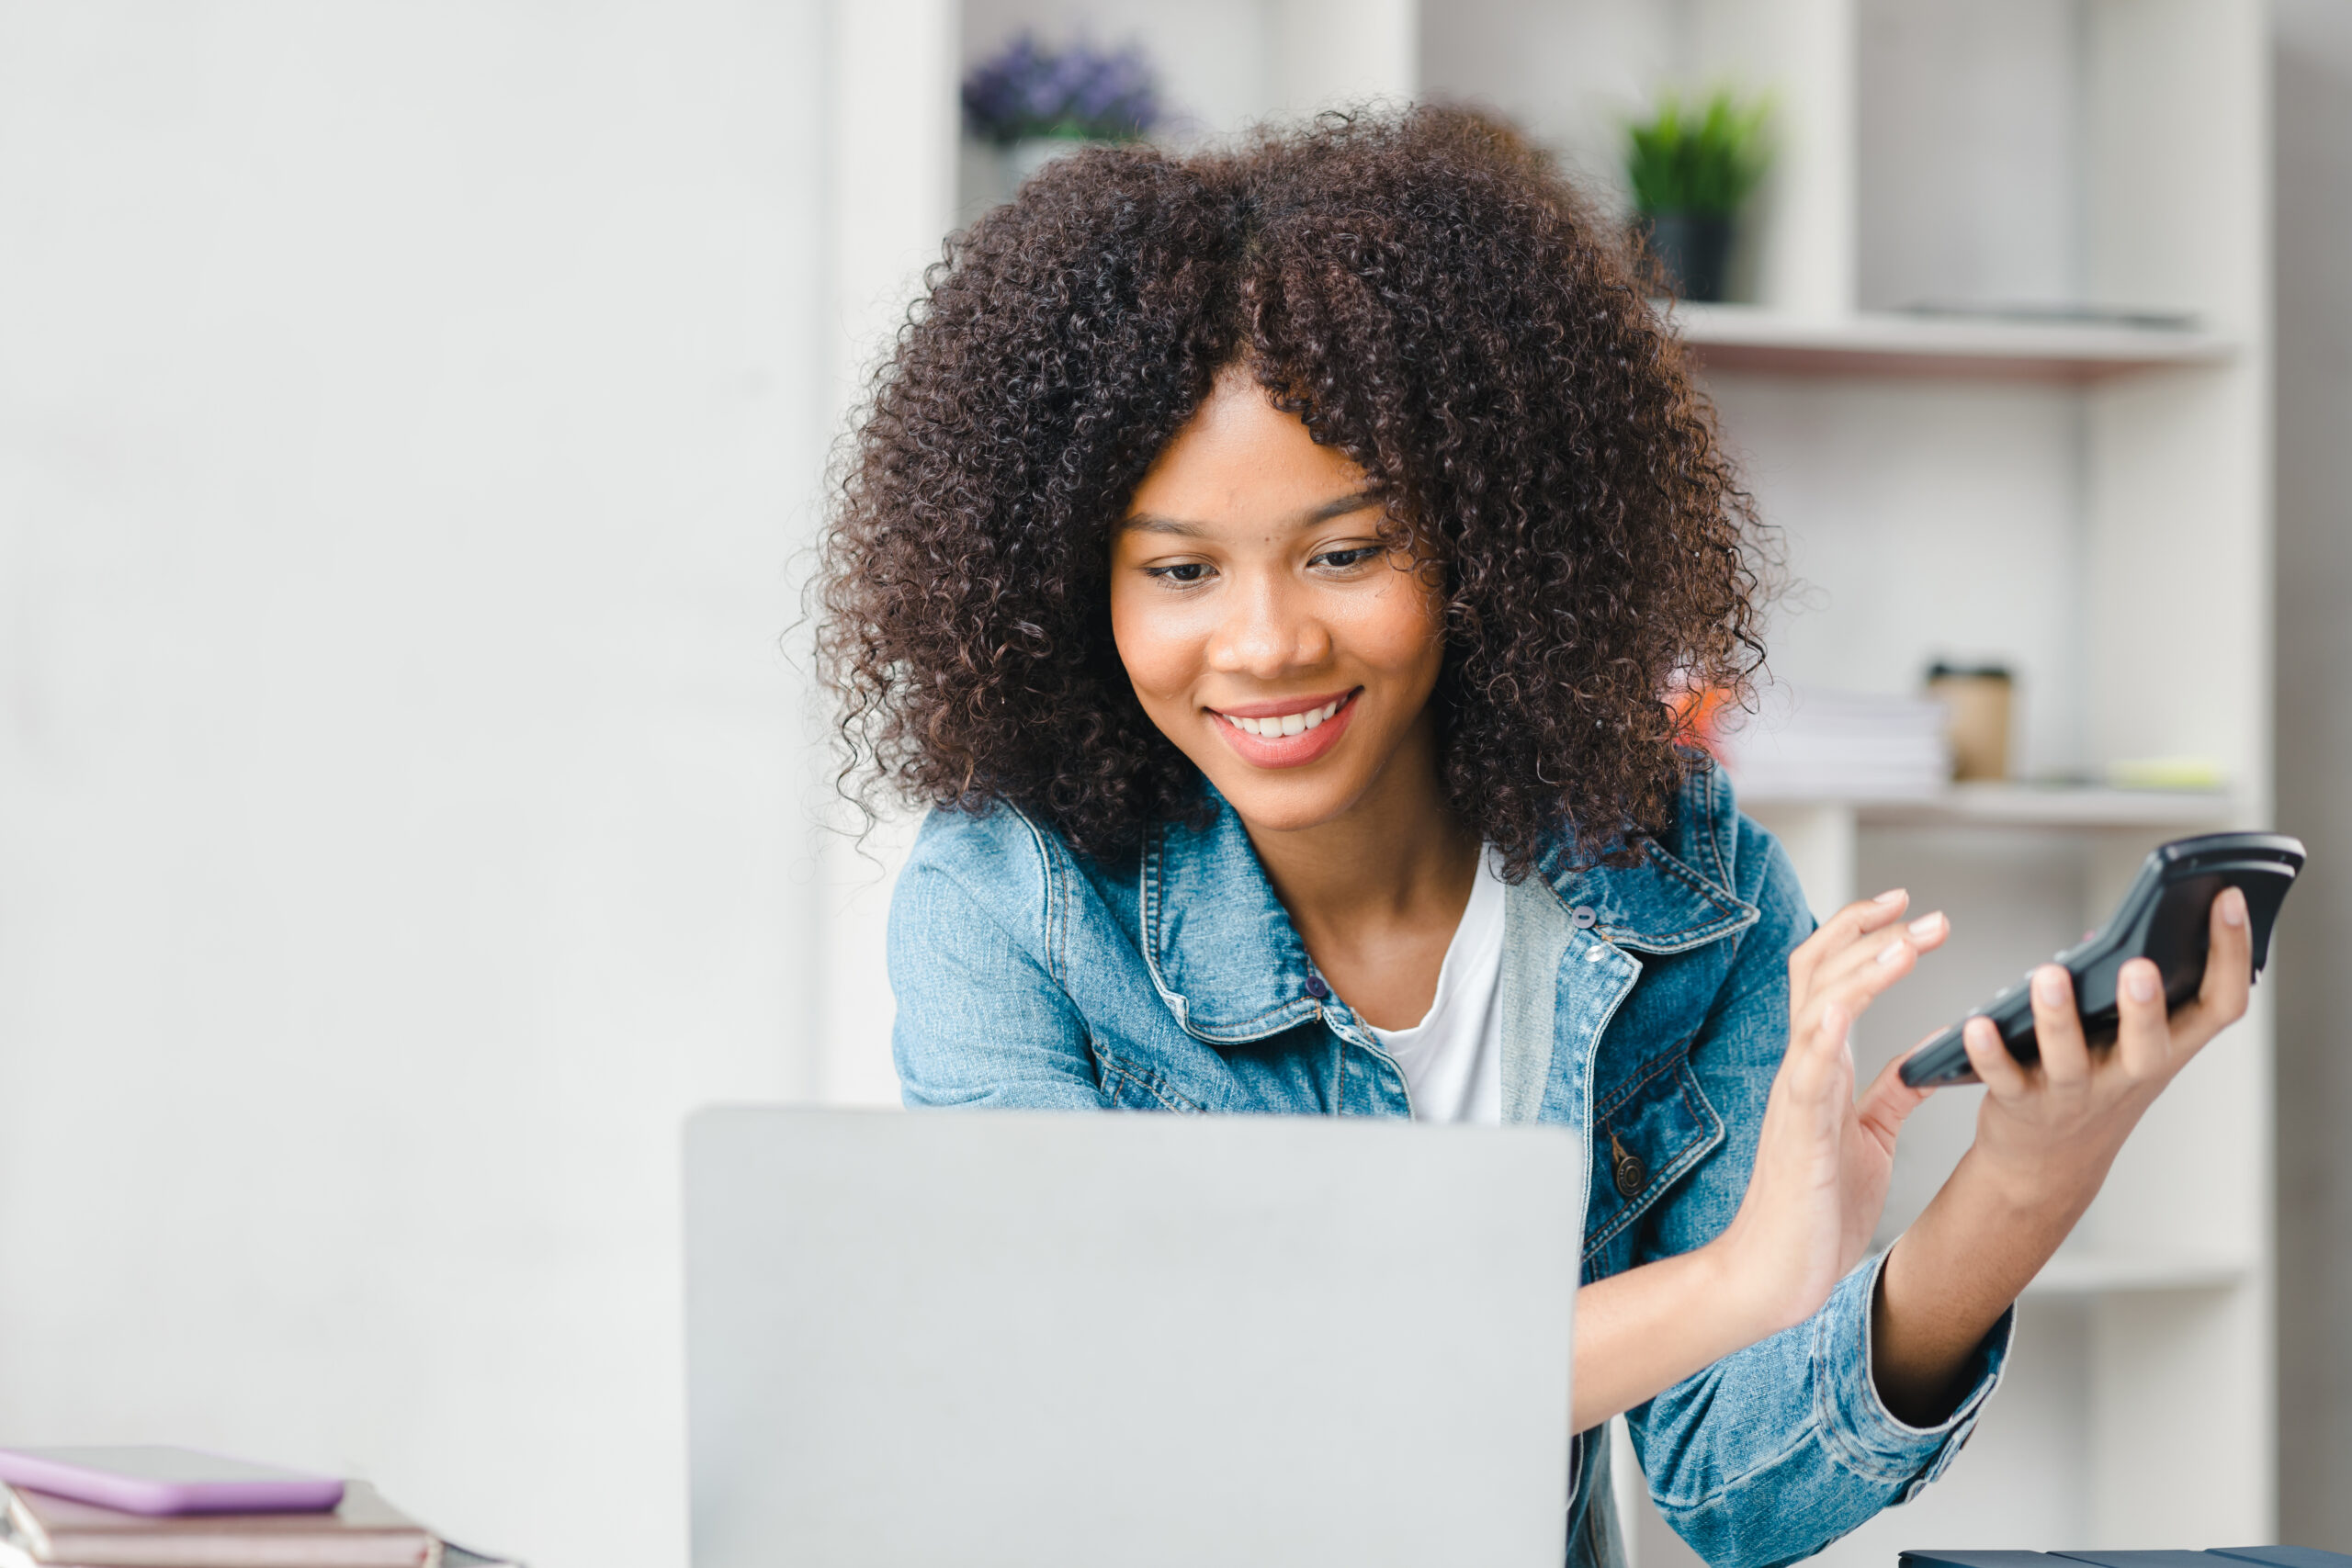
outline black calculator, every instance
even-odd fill
[[[2228,886],[2241,888],[2248,904],[2254,974],[2265,968],[2272,928],[2290,887],[2305,863],[2304,846],[2295,838],[2266,831],[2207,834],[2166,843],[2151,852],[2111,919],[2080,943],[2056,954],[2053,961],[2069,971],[2086,1037],[2094,1045],[2113,1042],[2118,1028],[2117,981],[2122,964],[2142,955],[2154,961],[2163,977],[2167,1008],[2177,1007],[2199,992],[2206,964],[2211,902]],[[1964,1020],[1940,1032],[1914,1051],[1901,1067],[1902,1081],[1916,1088],[1976,1081],[1962,1041]],[[1978,1010],[1996,1027],[2012,1055],[2027,1064],[2040,1058],[2030,1004],[2030,976],[2003,990]]]

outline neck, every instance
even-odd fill
[[[1248,834],[1274,890],[1311,951],[1320,955],[1328,943],[1343,946],[1380,930],[1441,917],[1448,932],[1458,919],[1476,873],[1479,840],[1447,805],[1439,781],[1434,718],[1426,710],[1369,789],[1341,814],[1310,828],[1270,830],[1243,820]]]

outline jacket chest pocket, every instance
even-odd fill
[[[1646,1062],[1629,1080],[1614,1087],[1596,1103],[1593,1121],[1594,1177],[1587,1216],[1584,1260],[1589,1264],[1724,1138],[1724,1123],[1704,1095],[1690,1066],[1687,1043]]]
[[[1204,1111],[1204,1106],[1172,1085],[1162,1073],[1109,1054],[1097,1045],[1093,1049],[1098,1075],[1098,1086],[1107,1107],[1115,1109],[1197,1113]]]

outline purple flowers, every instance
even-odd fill
[[[1061,51],[1048,49],[1024,31],[992,60],[976,66],[964,80],[962,98],[967,131],[972,138],[1005,146],[1030,138],[1133,140],[1148,134],[1160,114],[1155,74],[1138,45],[1105,51],[1080,40]]]

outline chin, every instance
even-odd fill
[[[1319,827],[1342,816],[1362,795],[1363,781],[1336,779],[1274,779],[1248,773],[1236,777],[1227,769],[1225,777],[1212,772],[1206,776],[1248,827],[1268,832],[1291,832]]]

